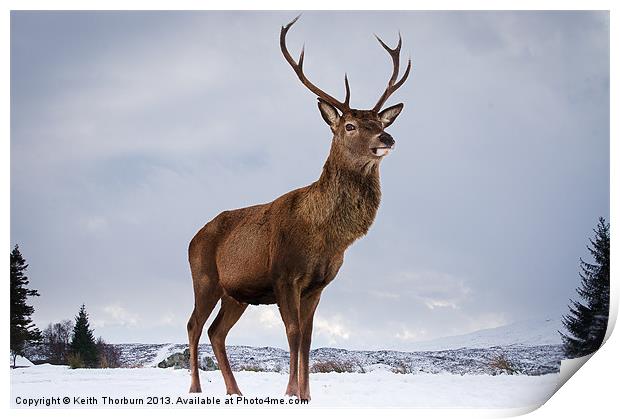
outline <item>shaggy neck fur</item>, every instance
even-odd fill
[[[337,146],[333,145],[319,180],[310,186],[300,208],[303,218],[314,228],[323,233],[328,241],[337,247],[347,247],[355,240],[367,233],[375,218],[381,197],[378,161],[367,162],[357,165],[348,163]]]

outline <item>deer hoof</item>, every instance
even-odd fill
[[[200,385],[191,385],[189,391],[189,393],[202,393]]]
[[[234,395],[243,396],[242,392],[238,389],[231,391],[227,391],[227,395],[229,396]]]
[[[287,389],[286,393],[285,391],[285,396],[292,397],[297,397],[298,399],[300,398],[300,394],[298,390],[291,390]]]

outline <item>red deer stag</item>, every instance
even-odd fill
[[[217,303],[222,301],[219,312],[207,332],[226,385],[227,394],[241,394],[227,358],[225,340],[229,331],[242,315],[248,304],[277,304],[285,327],[290,350],[290,368],[286,395],[309,400],[309,355],[314,314],[323,290],[335,277],[342,264],[345,250],[357,239],[366,234],[374,220],[380,201],[379,165],[383,157],[394,147],[395,140],[383,130],[392,124],[403,108],[402,103],[381,110],[385,102],[406,80],[412,67],[410,59],[403,77],[398,80],[401,39],[393,50],[378,38],[393,60],[393,71],[385,91],[371,110],[352,109],[349,105],[350,93],[348,81],[345,75],[346,98],[342,103],[320,89],[307,79],[303,71],[304,49],[296,63],[286,48],[286,34],[299,17],[281,29],[280,44],[282,53],[302,83],[317,96],[320,113],[333,132],[331,149],[319,179],[310,185],[289,192],[269,203],[222,212],[198,231],[189,244],[189,259],[195,296],[195,305],[187,326],[189,340],[191,379],[190,392],[201,392],[198,365],[198,344],[204,324]]]

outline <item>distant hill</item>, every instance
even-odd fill
[[[530,319],[495,328],[485,329],[466,334],[440,338],[428,341],[412,343],[410,350],[415,351],[432,351],[449,349],[470,348],[488,348],[498,346],[506,346],[519,345],[526,346],[549,345],[561,345],[561,340],[558,330],[562,329],[561,319]]]
[[[526,375],[539,375],[558,372],[563,354],[560,345],[512,345],[507,347],[497,346],[486,348],[463,348],[432,351],[419,351],[405,352],[388,350],[370,351],[357,351],[335,348],[320,348],[312,350],[310,354],[311,372],[326,370],[331,371],[366,372],[379,369],[397,372],[419,374],[425,373],[432,374],[500,374],[505,372],[494,366],[494,360],[501,358],[506,360],[518,373]],[[284,373],[288,371],[289,357],[288,351],[269,347],[228,346],[227,351],[233,371],[243,370],[280,372]],[[176,357],[187,349],[187,344],[116,344],[121,352],[121,366],[126,367],[154,367],[172,355]],[[199,348],[199,355],[201,360],[207,357],[215,360],[211,345],[201,344]],[[180,365],[177,367],[185,369],[188,365]]]
[[[516,373],[527,375],[537,375],[557,373],[564,356],[557,331],[562,326],[559,320],[544,319],[523,321],[492,329],[486,329],[467,334],[414,343],[408,352],[388,350],[370,351],[329,348],[318,348],[311,351],[311,370],[315,372],[334,371],[367,372],[377,369],[384,369],[394,372],[417,374],[440,374],[444,373],[464,375],[488,374],[492,375],[506,373],[499,365],[498,360],[506,361]],[[231,366],[236,371],[240,370],[284,372],[288,371],[289,357],[288,351],[270,347],[226,346]],[[151,344],[113,344],[119,349],[121,366],[126,368],[141,367],[155,367],[172,355],[177,358],[187,350],[187,344],[155,343]],[[28,358],[36,364],[45,362],[45,348],[39,345],[32,348]],[[211,345],[201,344],[199,348],[200,359],[207,357],[215,360]],[[188,368],[179,364],[178,368]]]

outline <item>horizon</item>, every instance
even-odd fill
[[[527,319],[500,326],[489,328],[481,329],[459,335],[444,336],[424,341],[420,341],[412,342],[413,345],[418,344],[426,344],[435,342],[447,338],[452,338],[463,337],[485,331],[506,328],[518,324],[536,320],[540,321],[544,320],[542,319]],[[151,344],[158,345],[187,345],[189,342],[105,342],[108,343],[121,345],[125,344],[130,345],[147,345]],[[451,349],[421,349],[413,347],[409,349],[395,349],[385,348],[371,350],[374,351],[416,352],[436,351],[449,350]],[[266,345],[252,345],[236,344],[234,345],[226,344],[226,347],[232,346],[239,347],[264,348],[270,348],[283,350],[289,352],[289,347],[282,347]],[[368,351],[368,349],[350,348],[343,348],[335,346],[323,346],[317,347],[313,346],[311,350],[328,349],[334,349],[352,351]],[[211,344],[208,340],[204,341],[201,339],[200,345],[207,345],[211,346]],[[559,338],[557,345],[561,345],[562,344]],[[551,319],[543,319],[546,321],[553,320]],[[541,344],[542,345],[549,345],[549,343]]]

